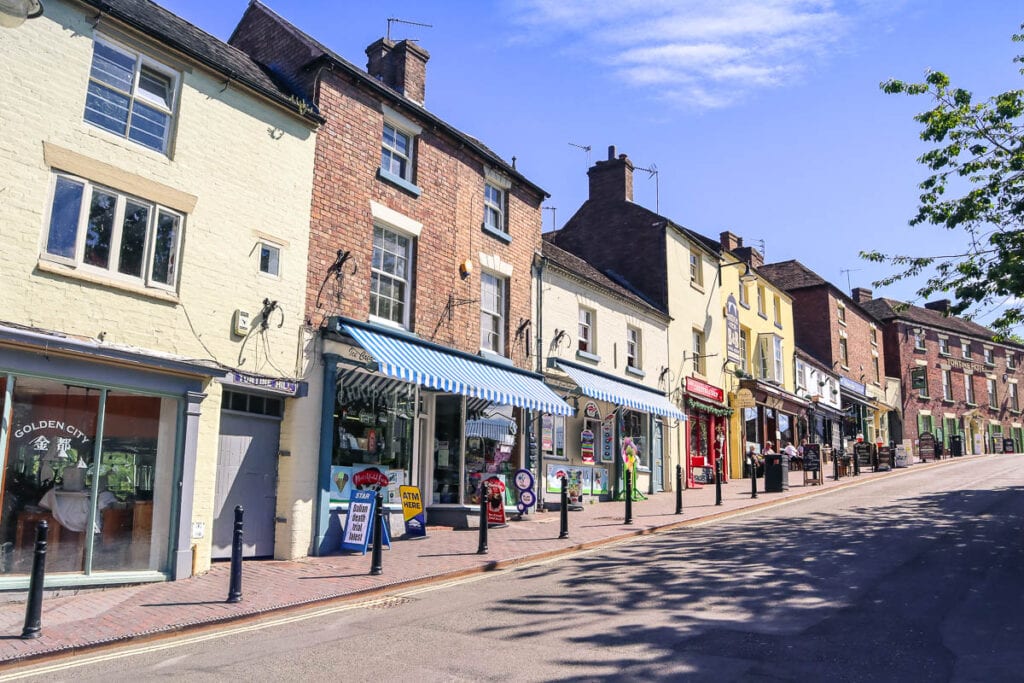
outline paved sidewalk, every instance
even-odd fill
[[[683,491],[683,515],[675,515],[676,493],[660,493],[633,504],[633,525],[623,524],[624,502],[587,504],[582,511],[569,513],[569,539],[559,539],[560,512],[534,513],[501,529],[489,530],[489,554],[477,555],[478,530],[429,530],[427,539],[393,541],[391,550],[383,550],[383,575],[369,576],[371,555],[349,554],[289,561],[246,561],[243,565],[243,598],[240,603],[226,604],[230,565],[218,562],[209,572],[186,580],[80,592],[44,598],[41,637],[34,640],[20,640],[25,614],[25,602],[0,603],[0,664],[41,657],[74,653],[91,648],[190,629],[341,598],[363,597],[415,584],[491,570],[687,524],[744,509],[756,509],[803,496],[970,459],[966,457],[881,473],[866,472],[834,482],[828,467],[823,485],[804,486],[802,472],[790,472],[790,490],[782,493],[760,493],[751,500],[749,480],[737,479],[723,486],[723,505],[715,506],[715,486]]]

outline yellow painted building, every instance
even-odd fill
[[[26,585],[27,537],[42,518],[51,522],[51,564],[54,585],[177,578],[208,568],[211,554],[223,554],[235,501],[258,480],[271,497],[247,509],[246,554],[274,554],[278,453],[316,447],[318,419],[287,408],[302,392],[305,282],[316,116],[281,92],[258,66],[230,47],[152,4],[46,1],[45,15],[0,33],[0,99],[0,232],[5,238],[0,284],[0,453],[4,453],[1,588]],[[259,468],[251,468],[246,449],[258,441],[266,454]]]

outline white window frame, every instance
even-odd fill
[[[784,342],[782,338],[778,336],[773,336],[773,347],[775,371],[775,380],[780,384],[784,383]]]
[[[704,280],[703,275],[703,259],[698,252],[691,250],[689,255],[690,279],[691,284],[699,287],[703,287]]]
[[[872,363],[874,379],[875,384],[880,384],[881,377],[880,360],[877,355],[872,355]]]
[[[506,203],[507,199],[506,190],[491,182],[485,182],[484,191],[484,226],[488,229],[507,234],[509,231],[506,212]]]
[[[917,350],[926,350],[926,331],[922,328],[917,328],[921,331],[914,333],[914,348]]]
[[[1020,410],[1019,405],[1018,391],[1017,384],[1013,382],[1007,383],[1008,389],[1008,397],[1011,410],[1018,411]]]
[[[989,394],[988,401],[989,408],[998,408],[998,397],[996,380],[991,378],[986,378],[987,384],[987,389]]]
[[[701,375],[705,375],[705,365],[706,342],[703,331],[697,328],[692,328],[692,363],[693,371]]]
[[[976,405],[975,393],[973,383],[973,375],[964,373],[965,385],[965,402],[970,405]]]
[[[994,349],[990,348],[983,348],[983,357],[985,365],[995,365],[995,358]]]
[[[54,171],[51,175],[50,197],[40,252],[41,259],[65,265],[85,273],[97,274],[110,281],[149,288],[166,292],[177,292],[180,274],[182,247],[186,221],[186,214],[134,195],[126,193],[72,174]],[[113,215],[109,247],[109,264],[105,267],[85,263],[89,216],[93,196],[96,191],[115,197],[115,207]],[[81,188],[81,196],[75,220],[75,234],[74,245],[70,256],[50,252],[49,242],[54,219],[54,203],[57,198],[57,187],[62,180]],[[137,276],[120,272],[119,268],[124,227],[125,207],[128,202],[146,207],[148,214],[141,275]],[[169,282],[163,282],[154,278],[153,270],[157,245],[156,232],[159,228],[158,221],[162,215],[177,221],[175,237],[167,256],[170,273]]]
[[[127,116],[123,133],[86,118],[87,108],[83,113],[83,120],[90,125],[149,149],[165,154],[169,154],[170,144],[175,126],[179,87],[181,77],[179,72],[151,58],[139,51],[128,47],[103,36],[97,35],[94,38],[94,48],[90,65],[89,84],[102,88],[128,99]],[[125,90],[112,83],[95,78],[91,72],[96,59],[96,43],[134,60],[134,65],[130,90]],[[167,120],[160,146],[155,147],[132,137],[132,120],[136,114],[135,107],[136,102],[166,116]],[[140,87],[140,77],[144,69],[168,79],[168,96],[171,102],[163,103],[152,97],[148,97],[146,91]],[[88,106],[88,87],[86,108]]]
[[[943,337],[939,337],[938,340],[939,354],[945,356],[950,356],[950,349],[949,342],[948,338]]]
[[[505,322],[506,318],[505,310],[507,293],[507,279],[495,274],[482,270],[481,275],[480,323],[481,349],[499,355],[504,355],[505,349],[506,326]],[[492,310],[484,304],[489,301],[485,291],[486,286],[492,286],[496,292],[497,310]],[[489,344],[486,338],[488,336],[493,338],[493,344]],[[490,323],[485,329],[485,322]]]
[[[631,325],[627,325],[626,334],[626,364],[628,368],[632,368],[638,370],[642,370],[642,333],[640,329]]]
[[[941,373],[942,380],[943,400],[948,401],[953,401],[952,388],[952,371],[947,369],[942,371],[942,375]]]
[[[1015,354],[1008,352],[1005,357],[1006,359],[1006,366],[1008,370],[1016,370],[1016,359]]]
[[[749,309],[749,298],[747,293],[747,289],[748,285],[742,281],[742,278],[739,282],[738,300],[739,304]]]
[[[259,245],[258,269],[261,274],[269,277],[280,278],[281,272],[281,261],[282,249],[281,245],[265,240],[260,240]],[[275,266],[273,271],[264,269],[264,258],[263,260],[264,250],[276,256],[270,260]]]
[[[970,341],[962,341],[961,344],[962,354],[963,358],[968,359],[972,359],[972,352],[971,345]]]
[[[402,327],[408,330],[411,313],[414,270],[414,237],[375,221],[373,225],[373,243],[371,257],[370,306],[369,317],[373,320],[389,325]],[[387,279],[392,288],[396,282],[403,285],[405,294],[401,300],[387,294],[383,296],[391,302],[402,301],[402,313],[401,320],[397,320],[392,316],[380,316],[381,293],[373,291],[375,275],[379,283]],[[377,231],[381,231],[382,238],[386,241],[389,235],[394,237],[396,245],[401,246],[403,240],[405,244],[404,254],[397,251],[381,250],[381,263],[378,267],[377,251]],[[384,257],[389,254],[397,258],[404,258],[406,265],[405,277],[401,277],[384,269]]]
[[[739,341],[741,356],[740,363],[740,367],[742,371],[749,374],[749,330],[745,328],[740,329]]]
[[[580,305],[578,315],[578,339],[577,350],[581,352],[596,355],[596,337],[595,332],[596,314],[596,310]]]

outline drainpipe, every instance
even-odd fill
[[[533,265],[534,280],[536,288],[536,309],[535,313],[536,327],[536,371],[542,375],[544,371],[543,338],[543,304],[543,276],[547,260],[541,255],[535,253]],[[541,413],[531,411],[531,418],[536,448],[536,474],[535,481],[537,498],[536,507],[538,511],[543,509],[545,485],[541,444]]]

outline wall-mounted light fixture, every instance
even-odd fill
[[[0,0],[0,27],[5,28],[16,28],[20,26],[28,19],[37,18],[43,14],[43,7],[40,0]]]
[[[473,270],[473,262],[469,259],[465,259],[459,264],[459,268],[460,276],[464,279],[468,278],[472,274]]]
[[[744,261],[737,261],[731,263],[723,264],[719,261],[718,268],[718,283],[720,287],[722,283],[722,271],[724,267],[744,265],[744,270],[740,277],[740,282],[745,285],[756,281],[757,279],[756,275],[750,270],[750,264]]]

